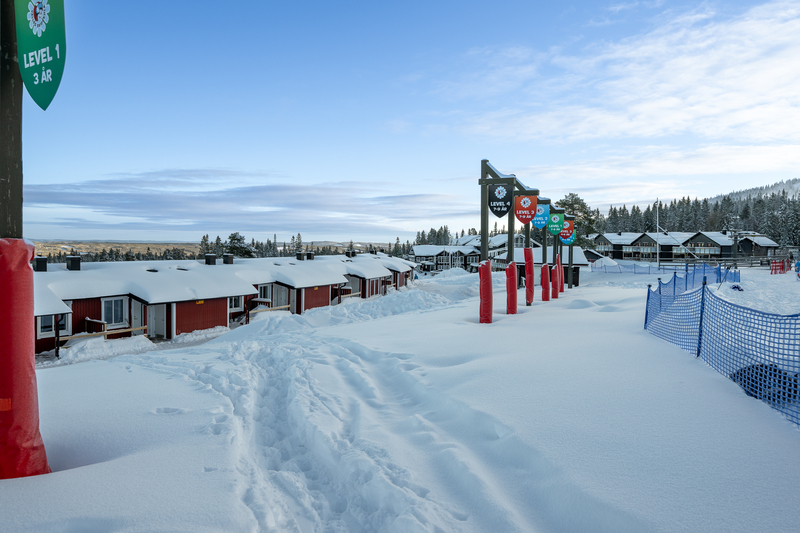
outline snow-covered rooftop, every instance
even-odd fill
[[[232,265],[218,265],[212,266],[193,260],[180,261],[102,262],[82,262],[80,271],[68,271],[65,264],[49,264],[47,272],[34,272],[34,286],[45,286],[61,300],[70,300],[131,294],[150,304],[156,304],[254,294],[258,293],[252,285],[224,268]]]
[[[642,235],[642,233],[630,232],[620,232],[616,233],[605,233],[601,235],[608,240],[611,244],[618,245],[628,245],[638,238]]]
[[[34,316],[38,316],[70,314],[71,310],[50,288],[47,284],[34,282]]]
[[[573,266],[588,266],[589,262],[586,258],[581,247],[577,246],[573,246]],[[524,253],[524,248],[515,248],[514,255],[514,260],[516,263],[525,264]],[[533,253],[534,263],[538,265],[542,265],[542,256],[543,248],[532,248]],[[564,253],[561,259],[563,265],[568,264],[568,249],[565,248]],[[551,264],[553,260],[553,254],[552,247],[548,247],[548,259]],[[496,256],[495,259],[500,260],[505,260],[508,253],[503,253]]]

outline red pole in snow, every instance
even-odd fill
[[[4,479],[43,474],[50,472],[39,428],[38,399],[35,369],[35,356],[33,293],[33,272],[29,262],[33,258],[34,246],[21,239],[0,239],[0,479]]]
[[[555,262],[552,269],[551,280],[551,296],[554,300],[559,298],[559,293],[558,270],[558,266]]]
[[[22,158],[21,127],[23,86],[17,61],[15,13],[13,0],[0,0],[0,224],[0,480],[50,472],[39,429],[38,402],[35,368],[33,273],[30,263],[34,252],[33,245],[22,239]]]
[[[480,305],[479,309],[480,323],[492,323],[493,302],[492,285],[492,275],[490,261],[487,260],[480,264],[479,269]]]
[[[550,284],[549,265],[544,263],[541,268],[541,277],[542,297],[542,301],[550,301]]]
[[[516,262],[511,262],[506,269],[506,279],[507,301],[507,314],[517,314],[517,295],[518,291],[517,280],[517,267]]]
[[[532,248],[525,248],[524,251],[526,282],[526,305],[529,306],[532,304],[534,297],[534,269],[535,267],[533,257]]]

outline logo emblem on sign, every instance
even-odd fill
[[[27,18],[29,22],[29,26],[33,33],[40,37],[46,29],[46,25],[49,21],[49,13],[51,8],[48,4],[48,0],[42,0],[28,3],[28,13]]]
[[[529,208],[532,202],[531,201],[529,197],[523,197],[520,203],[523,208]]]
[[[489,197],[488,199],[489,207],[493,214],[498,217],[503,217],[508,213],[511,207],[511,201],[506,186],[502,185],[488,186]]]

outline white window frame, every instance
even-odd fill
[[[50,332],[42,332],[41,327],[41,319],[45,317],[36,317],[36,339],[52,338],[55,337],[56,329],[58,323],[55,319],[55,315],[44,315],[53,319],[53,326]],[[72,335],[72,317],[71,313],[66,313],[58,316],[63,316],[65,319],[65,328],[61,331],[60,336],[68,336]],[[71,300],[63,302],[71,309],[72,304]]]
[[[118,297],[101,298],[101,314],[102,320],[106,322],[106,330],[128,328],[129,324],[128,296],[116,296]],[[109,301],[122,300],[122,322],[110,322],[106,320],[105,311],[105,303]]]
[[[233,296],[228,298],[228,312],[235,312],[243,310],[243,296]],[[239,303],[238,307],[235,307],[232,305],[235,301],[237,298]]]
[[[263,284],[258,286],[259,298],[266,299],[272,299],[272,295],[273,291],[272,284]]]

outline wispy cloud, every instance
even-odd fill
[[[214,179],[217,171],[175,170],[170,169],[131,176],[66,184],[39,184],[25,186],[25,206],[34,214],[25,221],[30,224],[46,223],[41,217],[50,216],[50,223],[78,229],[88,228],[196,231],[198,235],[208,232],[225,234],[235,231],[263,233],[297,233],[352,235],[395,235],[399,230],[416,228],[418,220],[440,219],[444,222],[477,212],[477,207],[457,195],[441,194],[393,194],[392,188],[381,182],[338,182],[297,185],[285,180],[270,183],[241,185],[229,180]]]
[[[793,1],[767,3],[734,18],[725,18],[705,7],[670,17],[650,32],[609,44],[592,45],[579,55],[568,55],[554,49],[543,56],[528,52],[528,57],[497,52],[493,57],[492,78],[497,80],[506,75],[509,81],[492,84],[495,92],[507,91],[504,107],[472,115],[461,124],[464,132],[514,141],[551,140],[650,138],[689,134],[705,140],[731,139],[755,142],[800,141],[800,60],[800,3]],[[480,96],[480,77],[449,86],[453,94]],[[532,84],[533,74],[546,68],[558,72]],[[538,104],[548,100],[547,108]]]

